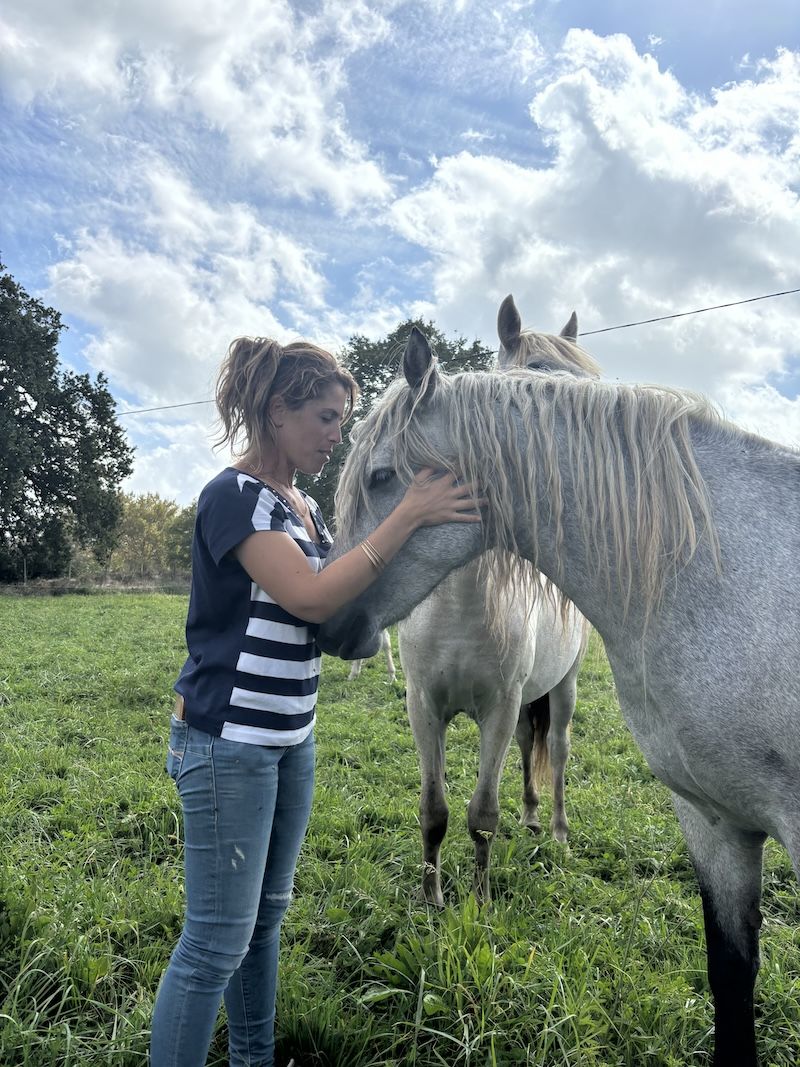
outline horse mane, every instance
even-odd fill
[[[720,428],[726,425],[708,401],[695,394],[665,387],[625,384],[563,374],[539,374],[513,369],[503,373],[463,372],[449,377],[432,369],[436,387],[426,400],[427,381],[414,391],[402,380],[395,381],[358,428],[336,494],[337,528],[346,537],[352,533],[358,511],[369,504],[370,455],[381,441],[392,441],[396,474],[407,485],[422,465],[446,469],[477,485],[488,501],[482,528],[486,545],[496,547],[501,581],[512,585],[522,579],[512,559],[521,555],[514,530],[521,510],[527,511],[534,529],[541,514],[553,525],[557,551],[564,542],[564,495],[558,451],[565,451],[573,499],[568,521],[577,525],[586,546],[587,565],[606,577],[609,594],[620,595],[627,614],[635,578],[642,596],[645,621],[658,609],[667,581],[692,558],[702,540],[707,540],[719,568],[719,548],[709,495],[694,456],[690,435],[690,419]],[[419,416],[428,411],[441,414],[453,452],[442,454],[429,443]],[[526,433],[508,432],[519,421]],[[566,427],[561,440],[556,432],[559,421]],[[552,576],[557,585],[564,574]]]
[[[593,377],[600,377],[602,372],[598,363],[580,345],[561,335],[544,334],[531,329],[527,329],[520,332],[519,343],[512,354],[503,348],[508,360],[506,367],[528,368],[531,363],[542,363],[548,372],[563,370],[572,373],[578,372]]]

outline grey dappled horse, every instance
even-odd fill
[[[418,530],[372,586],[322,627],[317,638],[325,651],[350,658],[374,654],[381,628],[409,613],[450,571],[495,546],[528,558],[561,588],[602,635],[613,672],[623,714],[652,770],[670,788],[700,884],[705,919],[709,976],[715,1002],[715,1067],[754,1067],[757,1063],[752,992],[758,968],[762,851],[767,834],[782,842],[800,874],[800,614],[800,454],[725,423],[702,399],[675,390],[519,372],[442,375],[435,369],[425,336],[416,330],[404,351],[404,379],[393,384],[364,421],[341,475],[335,559],[353,547],[398,503],[414,470],[430,465],[459,472],[488,498],[483,524],[447,524]]]
[[[423,848],[422,894],[426,901],[441,907],[440,847],[447,830],[449,811],[445,794],[445,740],[448,723],[461,711],[477,722],[480,735],[479,775],[466,814],[475,851],[474,890],[481,901],[490,898],[489,866],[499,817],[499,781],[512,737],[516,737],[522,758],[523,796],[521,823],[533,831],[540,830],[538,783],[550,765],[554,801],[550,828],[558,842],[567,842],[568,824],[564,801],[564,775],[569,752],[569,730],[577,695],[577,678],[589,631],[585,619],[528,565],[517,582],[502,584],[492,567],[477,559],[454,571],[398,625],[399,652],[406,683],[406,705],[421,771],[420,820]],[[511,296],[502,303],[498,316],[499,368],[525,367],[535,371],[593,374],[597,368],[577,346],[577,319],[574,313],[558,337],[521,330],[521,321]]]

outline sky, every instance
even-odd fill
[[[220,361],[233,337],[249,335],[310,339],[338,353],[354,333],[379,339],[408,317],[431,319],[446,334],[497,346],[495,318],[502,297],[513,292],[525,326],[557,333],[575,308],[582,332],[800,287],[800,20],[793,0],[505,0],[6,0],[0,10],[0,259],[26,290],[60,311],[66,324],[59,352],[65,368],[106,375],[120,412],[209,400]],[[800,293],[584,338],[584,344],[613,380],[653,382],[702,391],[743,427],[789,445],[800,445]],[[155,492],[186,505],[229,457],[210,448],[216,430],[213,405],[205,404],[119,417],[137,451],[127,492]]]

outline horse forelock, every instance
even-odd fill
[[[721,428],[725,424],[707,401],[694,394],[657,386],[635,386],[564,375],[543,375],[512,369],[503,373],[465,372],[451,376],[439,374],[433,398],[419,406],[411,389],[402,380],[393,384],[359,428],[337,491],[337,525],[344,536],[352,535],[358,514],[369,504],[370,459],[390,442],[396,474],[407,484],[422,465],[456,470],[488,499],[483,530],[486,545],[497,549],[496,588],[504,589],[526,580],[517,533],[546,519],[552,529],[559,558],[564,538],[564,478],[568,478],[571,497],[570,522],[579,528],[589,567],[606,578],[610,594],[621,595],[626,611],[636,582],[647,618],[657,607],[668,579],[690,560],[705,538],[718,566],[718,547],[709,496],[694,456],[690,436],[690,419]],[[431,428],[435,423],[449,443],[447,456],[430,447]],[[537,564],[534,537],[532,567]]]
[[[524,330],[520,333],[518,345],[513,353],[507,353],[510,357],[509,366],[524,369],[532,362],[544,362],[549,370],[562,369],[573,374],[577,371],[592,377],[599,377],[602,372],[598,363],[578,344],[563,336],[540,333],[533,330]]]

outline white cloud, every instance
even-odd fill
[[[574,306],[585,330],[710,305],[790,287],[800,275],[800,222],[796,130],[800,128],[799,57],[784,52],[773,62],[760,64],[758,80],[718,91],[710,101],[689,93],[649,55],[639,55],[627,36],[600,38],[587,31],[569,31],[558,72],[532,100],[531,113],[552,148],[552,163],[534,168],[465,152],[439,160],[432,180],[393,203],[390,216],[400,234],[428,250],[432,298],[424,307],[444,327],[491,338],[498,301],[512,289],[529,325],[556,329]],[[789,298],[586,339],[610,376],[677,384],[710,392],[735,412],[761,413],[764,429],[788,439],[798,409],[762,384],[796,349],[796,305]]]
[[[36,238],[44,246],[55,228],[65,233],[50,272],[49,299],[86,329],[85,359],[142,407],[210,397],[217,365],[232,337],[246,333],[311,338],[335,351],[353,332],[382,337],[411,313],[432,317],[443,330],[493,341],[496,305],[513,290],[527,324],[557,330],[575,307],[585,330],[796,286],[800,271],[800,55],[781,49],[771,60],[751,60],[739,79],[704,97],[690,91],[625,37],[570,31],[557,58],[543,48],[546,19],[529,0],[449,3],[437,0],[196,0],[146,0],[125,6],[46,0],[7,0],[0,18],[0,89],[51,122],[37,147],[65,180],[63,203],[37,185],[19,199],[18,217],[41,219]],[[667,382],[708,391],[742,424],[786,441],[798,438],[798,403],[773,388],[795,345],[797,296],[586,339],[610,377]],[[213,407],[126,420],[140,446],[130,487],[187,500],[225,458],[211,455],[208,442]],[[385,78],[395,110],[387,118],[379,97]],[[523,91],[530,99],[531,129],[524,131]],[[405,179],[388,172],[392,150]],[[355,85],[376,99],[355,99]]]
[[[230,460],[227,451],[212,452],[212,442],[217,432],[212,406],[193,409],[207,414],[189,417],[176,413],[174,423],[167,422],[170,413],[162,413],[158,416],[130,416],[121,420],[134,444],[142,442],[135,455],[133,474],[126,481],[123,487],[126,492],[144,493],[157,491],[164,497],[185,505],[198,494],[200,488]]]
[[[537,35],[529,29],[524,29],[516,35],[511,53],[512,61],[517,67],[520,73],[523,85],[533,76],[540,74],[549,64],[549,58]]]
[[[186,389],[209,391],[214,370],[232,337],[244,334],[267,335],[287,340],[293,334],[276,313],[285,295],[300,301],[311,310],[324,306],[325,280],[317,269],[315,253],[259,222],[250,208],[237,204],[214,209],[184,181],[163,166],[150,165],[139,178],[139,201],[133,210],[139,221],[138,241],[126,240],[107,230],[81,232],[63,245],[63,257],[49,272],[52,298],[67,312],[92,324],[95,331],[83,352],[90,365],[108,374],[115,383],[147,402],[176,402],[186,399]]]
[[[461,139],[470,143],[474,143],[479,144],[486,141],[490,141],[494,139],[494,135],[490,133],[479,131],[471,128],[461,133]]]
[[[788,398],[769,385],[748,386],[731,384],[724,387],[719,394],[720,403],[725,414],[747,430],[800,449],[800,397]]]
[[[349,211],[363,201],[380,203],[390,195],[390,182],[362,145],[350,135],[339,99],[346,84],[344,64],[353,53],[375,44],[390,31],[382,9],[392,10],[392,0],[373,6],[361,0],[324,0],[314,14],[303,17],[288,0],[200,0],[190,5],[184,0],[146,0],[130,5],[87,5],[76,0],[7,0],[0,22],[0,84],[23,105],[39,99],[82,115],[81,121],[110,129],[121,116],[158,111],[184,121],[203,122],[226,138],[240,166],[259,173],[264,185],[285,195],[307,197],[324,193],[340,211]]]

